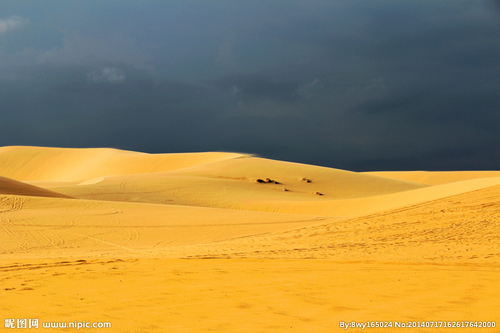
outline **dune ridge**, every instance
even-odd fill
[[[244,154],[211,152],[207,153],[159,154],[150,154],[107,148],[92,148],[80,149],[13,146],[0,148],[0,174],[6,177],[22,181],[39,181],[80,182],[95,178],[112,175],[120,175],[157,172],[175,170],[206,163],[233,158],[244,157]]]

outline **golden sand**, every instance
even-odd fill
[[[405,328],[406,332],[500,332],[500,172],[383,172],[363,173],[278,161],[231,153],[148,154],[110,149],[74,149],[27,147],[2,147],[0,151],[0,282],[0,305],[4,319],[37,318],[41,322],[110,322],[113,326],[98,331],[135,332],[324,332],[347,331],[400,332],[395,323],[448,321],[461,322],[499,322],[497,328]],[[342,323],[380,321],[391,323],[393,328],[344,328]]]

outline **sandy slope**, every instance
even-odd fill
[[[30,196],[53,197],[66,198],[70,198],[63,194],[55,192],[42,188],[11,179],[4,177],[0,176],[0,194],[6,194],[19,195]]]
[[[486,263],[500,267],[500,185],[461,194],[364,216],[334,221],[325,220],[322,224],[242,239],[237,241],[227,241],[216,244],[185,247],[177,252],[179,256],[221,258],[233,257],[240,258],[277,258],[284,259],[311,258],[349,260],[412,262],[477,264]]]
[[[108,149],[71,149],[28,147],[2,147],[0,151],[0,300],[0,308],[5,318],[38,318],[42,321],[109,321],[114,328],[101,331],[134,332],[290,332],[322,332],[345,331],[339,323],[352,321],[497,320],[500,305],[500,178],[497,172],[432,173],[416,172],[361,173],[265,159],[230,153],[148,154]],[[405,329],[405,331],[432,332],[468,331],[464,329]],[[483,328],[480,332],[500,332],[498,328]]]
[[[281,212],[286,213],[309,214],[313,212],[325,216],[348,217],[364,215],[387,210],[391,210],[396,208],[448,197],[454,195],[468,192],[500,184],[500,177],[494,177],[492,178],[481,178],[446,184],[425,188],[384,195],[344,200],[335,200],[319,202],[283,202],[279,203]]]
[[[46,198],[4,195],[0,199],[1,225],[0,242],[3,256],[11,258],[30,256],[44,257],[51,256],[92,256],[111,251],[123,255],[146,255],[167,246],[173,246],[210,243],[224,240],[294,228],[318,223],[325,218],[313,216],[277,214],[197,207],[192,207],[83,200]]]

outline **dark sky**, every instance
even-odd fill
[[[110,147],[147,152],[233,151],[257,154],[264,157],[359,171],[380,170],[500,170],[500,6],[498,1],[382,0],[349,1],[255,0],[182,1],[82,0],[0,0],[0,145],[24,145],[70,147]]]

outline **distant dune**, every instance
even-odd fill
[[[392,171],[390,172],[366,172],[363,174],[372,175],[401,180],[431,185],[437,185],[460,181],[475,179],[480,178],[500,177],[500,171],[450,171],[446,172],[440,171],[431,172],[425,171],[406,171],[404,172]]]
[[[344,331],[339,322],[448,320],[495,321],[500,302],[500,171],[426,172],[356,172],[260,158],[245,154],[217,152],[176,154],[150,154],[110,149],[16,147],[0,147],[0,276],[2,305],[8,317],[60,321],[88,320],[113,322],[113,328],[121,332],[209,331],[244,332],[321,332]],[[450,332],[448,328],[424,328],[420,332]],[[485,327],[481,332],[499,332]],[[386,332],[382,329],[369,328],[375,332]]]

